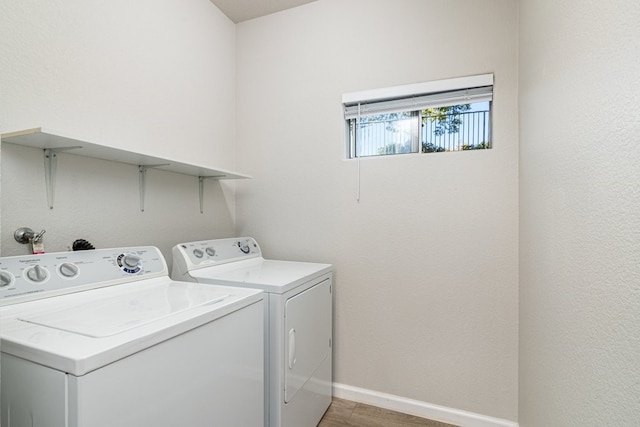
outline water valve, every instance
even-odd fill
[[[46,230],[42,230],[36,234],[31,228],[27,227],[22,227],[17,229],[14,233],[14,238],[18,243],[25,244],[30,243],[32,246],[32,253],[37,254],[44,253],[44,246],[42,240],[43,235],[45,234]]]

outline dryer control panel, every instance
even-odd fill
[[[0,306],[69,293],[144,279],[168,275],[168,270],[163,256],[156,247],[133,247],[53,253],[7,257],[0,257]]]
[[[174,271],[177,269],[183,274],[193,269],[222,264],[262,256],[261,250],[255,239],[248,237],[241,237],[237,238],[217,239],[177,244],[172,251],[174,263],[173,267]]]

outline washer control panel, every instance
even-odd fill
[[[261,256],[261,250],[255,239],[248,237],[241,237],[239,238],[217,239],[212,240],[182,243],[174,247],[173,251],[174,261],[178,258],[186,260],[193,266],[198,266],[213,265],[255,257]]]
[[[52,253],[9,257],[0,257],[0,306],[57,295],[155,277],[166,276],[168,272],[164,258],[156,247],[128,247],[121,248]]]

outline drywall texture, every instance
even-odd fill
[[[255,177],[249,186],[238,182],[238,231],[257,237],[268,257],[334,263],[336,268],[335,317],[335,382],[511,420],[517,419],[518,226],[517,163],[517,3],[510,0],[453,1],[417,0],[320,0],[311,4],[237,25],[237,72],[238,168]],[[495,73],[495,91],[492,150],[365,159],[360,162],[360,202],[356,202],[358,162],[344,159],[344,125],[341,102],[342,93],[484,73]]]
[[[187,162],[235,170],[235,25],[207,0],[180,1],[176,0],[135,1],[55,0],[45,2],[32,0],[5,0],[0,3],[0,112],[2,133],[37,127],[43,127],[82,137],[89,141]],[[157,244],[168,257],[168,248],[179,241],[233,235],[234,184],[206,181],[205,214],[199,214],[197,178],[151,170],[147,174],[147,210],[139,212],[138,168],[62,154],[59,158],[55,207],[51,212],[46,205],[42,152],[17,149],[3,143],[2,171],[2,255],[26,253],[27,247],[16,244],[11,234],[18,227],[46,228],[45,249],[50,251],[66,250],[74,238],[84,238],[101,247],[135,244]]]
[[[625,0],[613,3],[571,0],[522,0],[520,10],[520,217],[520,427],[606,426],[627,427],[640,425],[640,152],[640,123],[638,119],[640,48],[637,41],[640,36],[640,2]]]

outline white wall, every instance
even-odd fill
[[[235,169],[235,25],[207,0],[102,1],[90,0],[5,0],[0,5],[0,131],[4,133],[41,126],[99,143],[183,161],[229,169]],[[197,178],[152,170],[148,171],[147,208],[143,214],[139,210],[137,167],[61,154],[59,158],[55,208],[50,211],[46,204],[42,153],[33,149],[23,149],[3,144],[2,167],[2,255],[25,254],[28,248],[17,244],[13,238],[13,231],[20,226],[46,229],[45,246],[46,251],[66,250],[75,238],[85,238],[100,247],[155,243],[168,257],[170,246],[181,241],[232,235],[234,231],[234,184],[206,181],[205,214],[199,214]]]
[[[312,4],[238,25],[238,169],[257,177],[239,187],[239,233],[257,236],[270,257],[333,262],[336,266],[335,378],[337,382],[514,420],[518,417],[518,235],[518,142],[516,90],[519,80],[520,110],[520,426],[638,426],[640,277],[639,160],[637,119],[640,5],[631,0],[610,4],[593,1],[520,1],[520,50],[517,45],[516,1],[320,0]],[[0,133],[41,126],[88,137],[93,141],[193,162],[235,169],[235,26],[206,0],[179,1],[5,0],[0,3]],[[139,212],[137,168],[67,155],[60,155],[55,210],[47,210],[41,152],[3,144],[1,160],[1,255],[26,253],[11,236],[19,225],[47,229],[46,250],[64,250],[78,236],[101,246],[156,244],[166,253],[176,241],[234,234],[234,186],[207,181],[205,215],[199,215],[196,178],[149,170],[146,213]],[[340,97],[345,92],[488,72],[496,73],[493,151],[362,160],[360,202],[355,201],[357,163],[344,160]]]
[[[640,4],[635,0],[625,0],[612,3],[593,1],[522,0],[520,8],[520,224],[520,426],[525,427],[552,426],[640,426],[640,123],[638,119],[640,52]]]
[[[518,260],[517,3],[510,0],[454,1],[416,0],[321,0],[307,5],[237,25],[238,168],[255,177],[250,183],[238,183],[238,233],[256,236],[269,258],[332,262],[336,268],[335,319],[335,382],[511,420],[517,420]],[[361,160],[361,201],[356,203],[357,161],[345,161],[341,94],[347,92],[491,72],[495,73],[494,150]]]

